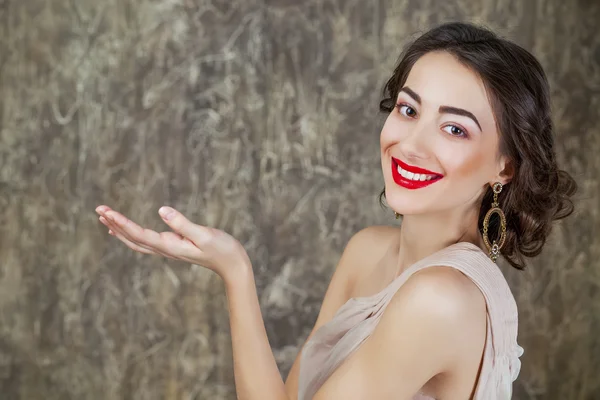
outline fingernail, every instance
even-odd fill
[[[173,218],[175,214],[175,212],[172,208],[164,206],[159,209],[159,213],[163,219],[167,220],[167,221]]]
[[[114,235],[114,232],[111,230],[110,230],[107,232],[111,235]]]

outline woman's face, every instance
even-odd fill
[[[415,63],[397,99],[397,106],[387,117],[380,136],[382,166],[385,184],[386,201],[394,211],[404,215],[428,213],[467,207],[479,206],[478,200],[490,183],[497,181],[506,182],[498,175],[504,167],[504,157],[498,157],[498,134],[490,102],[481,79],[447,52],[432,52],[424,55]]]

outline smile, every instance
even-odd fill
[[[419,189],[430,185],[438,181],[444,176],[438,173],[421,168],[409,165],[396,158],[392,157],[392,175],[395,182],[399,185],[408,189]]]

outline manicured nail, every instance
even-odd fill
[[[159,213],[163,219],[167,220],[167,221],[171,219],[175,216],[175,210],[169,207],[164,206],[159,209]]]

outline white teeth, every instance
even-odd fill
[[[399,166],[397,166],[397,170],[400,175],[407,179],[417,181],[423,181],[430,180],[436,177],[435,175],[419,174],[417,172],[417,174],[407,171],[403,169]]]

